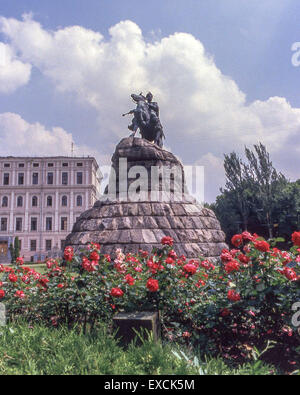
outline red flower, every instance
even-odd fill
[[[268,252],[270,248],[270,246],[266,241],[262,240],[256,240],[254,243],[254,247],[258,250],[262,252]]]
[[[20,290],[18,290],[17,292],[16,290],[15,296],[19,298],[24,298],[25,296],[24,292]]]
[[[187,264],[183,266],[183,269],[188,273],[192,275],[196,273],[197,269],[197,268],[194,264],[188,263]]]
[[[99,254],[95,251],[93,251],[90,255],[90,260],[98,261],[99,259]]]
[[[292,235],[292,240],[294,244],[295,245],[300,247],[300,231],[296,232],[295,231]]]
[[[125,294],[124,293],[120,288],[112,288],[110,294],[111,296],[116,297],[121,297]]]
[[[173,245],[173,241],[172,237],[168,236],[166,236],[161,239],[161,244],[166,245],[172,246]]]
[[[223,262],[232,260],[233,257],[232,256],[228,250],[227,249],[223,249],[221,255],[221,259]]]
[[[242,298],[240,298],[240,294],[233,290],[229,290],[227,296],[229,300],[234,301],[238,301]]]
[[[18,257],[16,260],[16,262],[17,264],[22,265],[24,264],[24,258],[22,257]]]
[[[48,261],[47,259],[46,265],[48,269],[50,269],[54,266],[57,266],[58,264],[56,260],[54,259],[49,259]]]
[[[146,284],[146,286],[150,292],[155,292],[159,289],[159,285],[158,280],[150,278],[150,280],[149,278]]]
[[[5,294],[5,291],[1,289],[0,292],[0,299],[4,298]]]
[[[223,317],[228,316],[230,314],[230,310],[226,308],[225,308],[221,310],[220,315]]]
[[[225,270],[228,274],[234,271],[238,271],[240,268],[240,264],[235,260],[233,260],[229,262],[225,265]]]
[[[237,234],[233,236],[231,240],[231,242],[235,247],[239,247],[243,242],[243,238],[242,235],[238,234]]]
[[[187,338],[191,337],[191,333],[187,331],[186,331],[182,333],[182,337]]]
[[[134,285],[135,280],[134,279],[130,274],[128,274],[125,276],[125,280],[130,286]]]
[[[246,264],[249,263],[250,259],[250,257],[248,257],[245,255],[241,253],[242,254],[240,254],[236,257],[240,260],[239,261]]]
[[[166,264],[171,264],[171,266],[174,262],[174,259],[170,257],[167,257],[165,261]]]
[[[65,285],[61,283],[56,286],[59,288],[63,288],[64,286]]]
[[[29,276],[25,275],[23,277],[22,275],[22,280],[25,284],[29,284],[30,283],[30,279]]]
[[[18,278],[15,274],[11,273],[9,276],[9,280],[14,283],[17,282]]]
[[[74,251],[72,247],[69,246],[65,248],[64,253],[64,259],[69,262],[72,261],[74,255]]]
[[[285,267],[283,271],[283,273],[287,279],[291,280],[292,281],[296,281],[298,277],[295,271],[291,268]]]

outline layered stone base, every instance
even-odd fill
[[[142,249],[150,252],[153,246],[159,247],[162,237],[171,236],[174,241],[174,249],[178,255],[185,255],[190,258],[197,258],[201,256],[212,258],[219,256],[223,248],[228,247],[224,242],[225,236],[213,212],[195,203],[169,203],[141,202],[135,203],[106,201],[96,203],[94,207],[82,214],[74,226],[72,233],[67,238],[67,244],[79,249],[89,242],[96,242],[102,245],[101,252],[113,255],[117,248],[121,248],[125,252],[135,253]]]

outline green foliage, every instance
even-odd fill
[[[269,237],[281,235],[285,237],[300,226],[300,181],[295,182],[291,182],[286,179],[282,173],[277,172],[272,163],[265,146],[260,143],[254,146],[254,150],[245,147],[245,155],[246,159],[245,163],[235,152],[225,155],[224,164],[226,179],[225,189],[221,189],[221,194],[216,198],[216,202],[211,207],[216,214],[227,237],[227,243],[235,233],[247,230]]]
[[[208,357],[203,361],[186,349],[182,350],[169,344],[154,343],[150,340],[137,347],[132,343],[127,350],[122,349],[112,335],[104,325],[98,325],[97,330],[92,334],[85,335],[74,328],[70,330],[66,326],[58,329],[53,329],[40,325],[29,326],[25,322],[4,327],[0,329],[0,375],[93,375],[106,374],[118,375],[167,374],[177,375],[198,374],[206,374],[210,375],[221,374],[227,375],[252,374],[262,375],[279,373],[272,367],[267,365],[261,361],[256,361],[242,365],[238,368],[231,368],[219,358],[215,359]]]

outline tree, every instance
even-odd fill
[[[11,243],[9,247],[11,255],[11,263],[15,262],[18,257],[19,257],[20,253],[20,242],[18,237],[15,237],[14,242],[14,244]]]
[[[249,187],[249,181],[247,177],[246,171],[246,166],[234,151],[228,155],[224,154],[224,166],[226,178],[225,190],[223,191],[221,188],[221,192],[231,192],[230,196],[234,203],[240,215],[242,221],[242,226],[243,230],[247,230],[248,224],[248,220],[250,213],[250,207],[249,200],[251,196],[251,191]]]
[[[232,234],[245,230],[247,230],[272,238],[274,234],[274,228],[279,233],[285,236],[290,235],[293,230],[300,226],[300,180],[293,183],[287,180],[283,174],[275,170],[265,146],[260,143],[255,145],[253,151],[245,146],[245,162],[234,152],[224,156],[224,166],[226,178],[226,183],[224,189],[220,189],[221,193],[216,199],[216,202],[210,206],[215,212],[227,237],[230,241]]]
[[[288,181],[282,173],[278,173],[270,160],[269,154],[263,144],[259,143],[258,145],[254,145],[255,152],[246,147],[245,148],[245,153],[249,163],[245,166],[247,183],[250,185],[256,199],[255,200],[259,204],[253,207],[256,210],[257,216],[260,220],[260,222],[264,222],[267,227],[270,239],[273,235],[274,215],[276,210],[276,206],[278,195],[283,188],[287,185]]]

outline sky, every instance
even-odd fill
[[[0,156],[17,155],[70,155],[73,141],[75,155],[91,155],[96,157],[100,166],[108,165],[116,144],[129,134],[127,127],[131,119],[120,115],[132,109],[130,94],[151,91],[160,107],[161,120],[166,137],[165,146],[181,159],[184,165],[205,166],[205,201],[212,202],[224,184],[223,155],[234,151],[243,156],[244,145],[251,147],[259,142],[266,145],[276,168],[292,180],[299,179],[298,167],[300,150],[300,97],[299,93],[300,67],[291,59],[300,56],[291,45],[300,41],[300,2],[296,0],[157,0],[148,1],[130,0],[0,0]]]

